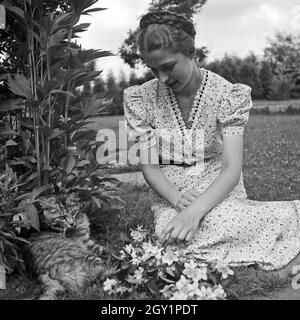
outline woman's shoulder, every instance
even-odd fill
[[[220,88],[230,88],[233,84],[222,76],[215,72],[208,69],[202,68],[207,72],[208,76],[209,80],[210,78],[210,83],[214,86]]]
[[[157,84],[158,80],[156,79],[152,79],[150,80],[145,82],[139,85],[135,85],[128,87],[124,90],[124,96],[125,98],[130,97],[144,97],[144,98],[150,95],[157,90]]]
[[[237,83],[231,82],[219,74],[207,69],[204,69],[208,74],[210,81],[210,85],[218,91],[223,95],[225,95],[229,94],[234,91],[239,91],[247,93],[251,92],[252,88],[249,86],[245,84],[241,83]]]

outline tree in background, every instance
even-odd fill
[[[106,95],[105,90],[106,90],[105,86],[105,82],[102,77],[97,77],[94,82],[93,93],[96,97],[101,99],[105,98]]]
[[[272,85],[273,91],[272,96],[277,99],[287,99],[291,97],[296,98],[300,98],[300,89],[297,85],[300,81],[300,34],[296,35],[277,32],[274,38],[268,40],[269,44],[265,50],[264,58],[270,65],[274,77]]]
[[[93,83],[91,81],[89,82],[85,82],[83,86],[82,95],[89,96],[93,93],[92,87]],[[96,71],[96,62],[93,60],[85,65],[85,70],[88,72],[92,72]]]
[[[240,76],[240,70],[242,62],[242,59],[239,58],[235,56],[232,56],[225,54],[223,58],[222,59],[218,59],[214,61],[204,65],[206,68],[220,75],[225,78],[229,81],[233,83],[239,82]]]
[[[107,109],[108,107],[108,112],[113,115],[122,114],[122,110],[120,105],[117,104],[117,98],[119,94],[120,89],[116,79],[111,69],[110,72],[108,74],[106,81],[106,98],[113,100],[108,104]]]
[[[250,53],[247,57],[243,59],[241,65],[240,64],[239,77],[239,82],[244,83],[248,85],[252,88],[252,97],[255,99],[263,99],[263,90],[262,83],[260,77],[260,62],[258,58],[256,57],[254,53]]]
[[[183,14],[188,18],[192,19],[195,14],[199,13],[201,9],[208,0],[188,0],[184,1],[180,0],[152,0],[149,7],[148,11],[167,10],[182,14]],[[124,41],[119,51],[121,57],[130,67],[134,68],[137,64],[142,62],[137,52],[137,47],[136,49],[135,43],[138,31],[138,30],[129,30],[127,38]],[[196,49],[196,59],[201,62],[207,55],[208,51],[206,47],[202,47]]]
[[[261,69],[260,67],[259,75],[261,82],[262,88],[263,98],[268,99],[272,98],[273,78],[274,75],[273,75],[271,66],[269,62],[265,60],[263,60],[261,64]]]

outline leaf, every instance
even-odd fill
[[[232,289],[226,288],[226,290],[225,290],[227,295],[231,295],[231,299],[240,300],[239,295],[234,291]]]
[[[76,97],[73,93],[69,91],[65,91],[57,89],[52,90],[50,93],[53,94],[57,93],[64,94],[68,95],[74,98],[76,98]]]
[[[166,268],[166,273],[172,277],[175,278],[176,276],[174,272],[171,268],[167,267],[169,268]]]
[[[38,174],[36,173],[32,173],[26,180],[26,181],[30,181],[38,177]]]
[[[94,9],[89,9],[84,11],[84,12],[81,13],[84,15],[89,15],[89,13],[94,12],[105,10],[107,10],[107,8],[92,8]]]
[[[159,288],[155,280],[151,280],[151,281],[147,283],[147,287],[148,289],[151,293],[151,294],[155,295],[159,292]]]
[[[127,243],[131,242],[131,241],[127,235],[123,232],[121,232],[120,235],[120,240],[123,242]]]
[[[52,131],[49,126],[40,126],[40,131],[44,138],[49,138],[47,137],[51,136]]]
[[[75,159],[72,154],[68,154],[70,155],[68,156],[66,162],[65,160],[65,165],[64,170],[68,176],[71,173],[74,168],[76,163]]]
[[[76,166],[77,167],[83,167],[91,163],[90,162],[89,160],[83,160],[79,162],[78,162]]]
[[[91,197],[93,201],[99,209],[100,207],[101,209],[102,204],[101,206],[101,201],[97,198],[94,196]]]
[[[13,130],[7,127],[0,127],[0,136],[3,135],[3,136],[10,135],[16,135],[17,133]]]
[[[121,269],[117,270],[116,271],[116,276],[120,281],[124,281],[129,273],[129,267],[122,267]]]
[[[25,20],[25,18],[24,11],[18,7],[11,6],[4,3],[4,5],[7,9],[15,14],[24,20]]]
[[[42,193],[48,190],[50,186],[50,184],[46,185],[36,188],[33,189],[30,200],[30,203],[33,203],[38,196]]]
[[[51,31],[51,34],[57,30],[58,28],[62,28],[73,25],[72,20],[74,20],[74,15],[71,11],[70,13],[64,13],[59,15],[54,19],[53,24],[54,27],[53,28]]]
[[[50,138],[51,140],[56,138],[64,134],[65,134],[66,131],[64,130],[60,130],[62,129],[55,128],[52,132],[50,136]]]
[[[39,217],[38,212],[36,208],[33,204],[27,204],[26,209],[26,211],[27,217],[28,215],[32,226],[33,227],[38,231],[40,231]]]
[[[113,53],[109,51],[92,49],[87,49],[89,50],[80,50],[78,53],[78,59],[83,63],[89,62],[96,59],[106,57],[115,55]]]
[[[67,32],[64,28],[63,30],[59,30],[54,33],[50,36],[50,46],[55,46],[59,44],[67,35],[68,31]]]
[[[119,261],[123,261],[125,259],[123,257],[115,255],[114,253],[111,253],[111,256],[115,259]]]
[[[73,30],[71,31],[76,32],[87,31],[83,29],[87,29],[91,24],[92,23],[84,23],[74,26]]]
[[[54,89],[59,87],[60,86],[60,82],[56,80],[52,80],[54,79],[45,81],[43,88],[44,91],[48,93],[49,92]]]
[[[21,101],[24,99],[8,99],[4,101],[0,104],[0,112],[5,112],[14,110],[18,110],[22,109],[23,105],[23,101],[21,105],[16,101]]]
[[[161,275],[159,275],[159,278],[166,282],[166,283],[171,284],[173,284],[177,281],[171,280]]]
[[[24,127],[31,129],[33,129],[34,125],[33,120],[29,118],[22,118],[21,117],[20,122]]]
[[[11,140],[6,141],[5,146],[15,146],[19,144],[17,143],[13,140],[9,139]]]
[[[20,74],[15,74],[14,78],[13,79],[11,75],[8,75],[8,86],[11,91],[15,94],[19,96],[25,97],[29,99],[31,97],[30,88],[30,81],[24,75]]]

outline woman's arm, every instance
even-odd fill
[[[222,167],[219,175],[210,185],[192,204],[194,208],[201,211],[203,216],[204,215],[213,208],[224,200],[238,183],[241,173],[242,169],[243,155],[243,135],[237,136],[224,136],[223,142],[222,159]]]
[[[165,228],[160,236],[160,240],[164,241],[169,233],[168,243],[186,241],[188,241],[192,239],[198,227],[201,220],[205,215],[209,211],[224,200],[238,183],[242,169],[243,151],[243,136],[223,136],[223,148],[222,152],[223,156],[223,161],[221,170],[219,175],[203,193],[187,208],[182,210]]]
[[[146,181],[150,186],[173,206],[175,206],[176,203],[181,196],[181,193],[177,189],[167,178],[163,173],[160,168],[158,158],[157,146],[156,145],[151,148],[146,150],[141,150],[140,155],[141,166],[144,177]]]

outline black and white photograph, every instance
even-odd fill
[[[152,315],[201,316],[201,300],[300,300],[300,0],[0,0],[0,300],[94,300],[98,317],[113,316],[137,317]]]

